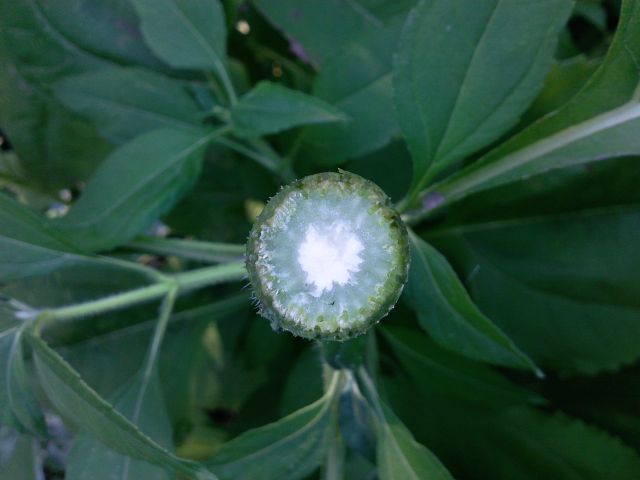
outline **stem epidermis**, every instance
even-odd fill
[[[244,262],[232,262],[218,265],[172,275],[159,275],[156,283],[135,289],[98,299],[62,307],[34,311],[36,332],[40,331],[49,324],[60,321],[64,321],[91,316],[132,306],[166,297],[170,292],[174,291],[179,294],[227,281],[235,281],[243,279],[246,275]]]

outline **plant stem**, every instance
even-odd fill
[[[180,293],[195,290],[204,287],[228,281],[240,280],[247,276],[244,262],[232,262],[225,264],[204,268],[173,275],[172,277],[178,285]]]
[[[519,168],[527,167],[549,154],[590,136],[630,121],[640,118],[640,86],[629,101],[621,106],[590,118],[580,123],[570,126],[495,159],[492,158],[492,152],[459,172],[434,185],[420,194],[421,202],[420,206],[404,215],[405,221],[412,224],[428,218],[447,205],[482,189],[500,185],[500,177],[507,177]],[[522,177],[540,172],[525,171],[521,175]],[[485,157],[492,161],[483,161]]]
[[[331,440],[322,474],[322,480],[344,480],[345,476],[344,467],[346,450],[340,435],[337,431],[332,440]]]
[[[148,237],[149,238],[141,238],[129,243],[125,247],[129,249],[136,250],[164,255],[174,255],[183,258],[210,263],[218,263],[234,261],[239,261],[244,257],[245,251],[245,245],[233,244],[215,243],[189,240]]]
[[[385,417],[377,389],[365,367],[360,367],[357,372],[357,376],[362,382],[364,386],[364,390],[369,398],[375,411],[377,416],[383,421]]]
[[[295,179],[295,174],[293,171],[291,163],[289,159],[280,156],[265,140],[259,139],[250,139],[249,142],[255,149],[261,152],[275,163],[277,167],[277,173],[282,177],[285,182],[289,183]]]
[[[153,328],[153,324],[157,322],[157,318],[149,319],[140,319],[136,317],[110,318],[91,326],[91,330],[89,334],[83,331],[82,323],[86,321],[86,317],[60,323],[50,323],[42,331],[42,336],[46,338],[49,345],[53,347],[98,339],[102,336],[123,335],[132,334],[136,332],[145,332]],[[207,304],[175,313],[171,317],[169,323],[174,324],[193,321],[205,317],[213,320],[223,317],[227,318],[231,314],[248,308],[249,302],[249,294],[245,292]],[[68,328],[71,322],[78,322],[78,328]]]
[[[246,274],[243,261],[225,264],[167,276],[157,283],[103,298],[64,307],[43,310],[36,316],[36,331],[40,331],[44,327],[52,322],[70,320],[94,315],[124,308],[162,298],[175,289],[178,294],[227,281],[241,280]]]
[[[270,158],[245,146],[239,142],[226,137],[216,137],[214,141],[254,160],[271,172],[278,174],[279,172],[278,165]]]
[[[44,324],[58,320],[70,320],[81,317],[96,315],[105,312],[119,309],[143,303],[163,297],[174,286],[168,282],[160,282],[154,284],[125,292],[109,296],[96,300],[88,301],[68,306],[51,309],[42,311],[39,316]]]

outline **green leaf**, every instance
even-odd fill
[[[369,460],[375,462],[376,441],[374,412],[362,394],[357,384],[354,380],[350,379],[340,395],[338,416],[339,420],[340,434],[345,445]]]
[[[43,415],[38,402],[32,390],[24,360],[22,341],[24,327],[16,327],[0,332],[0,424],[11,425],[35,435],[46,433],[46,429]]]
[[[640,458],[636,452],[608,434],[580,421],[559,413],[552,416],[541,413],[531,409],[522,408],[506,413],[487,440],[493,453],[487,456],[501,466],[501,472],[504,477],[515,480],[533,480],[543,478],[553,480],[575,479],[588,480],[610,479],[629,480],[640,476]]]
[[[560,108],[576,94],[586,83],[601,64],[601,59],[590,59],[583,56],[579,56],[554,64],[547,77],[543,88],[538,96],[524,115],[518,127],[525,126],[551,112]]]
[[[149,345],[146,357],[139,372],[131,379],[112,403],[117,410],[153,440],[169,451],[172,444],[172,429],[165,405],[159,381],[158,357],[178,291],[172,289],[162,301]],[[121,479],[159,478],[164,479],[171,478],[166,471],[148,463],[117,454],[103,445],[95,437],[79,437],[74,446],[74,455],[70,459],[70,464],[66,471],[67,477],[80,479],[85,478],[87,474],[97,478],[110,479],[116,471]]]
[[[203,338],[205,328],[212,322],[242,323],[250,304],[246,295],[239,295],[198,307],[186,309],[172,315],[161,351],[160,368],[162,387],[170,416],[179,430],[183,421],[187,421],[202,410],[204,383],[212,377],[211,365],[206,362],[208,355]],[[102,317],[99,326],[92,325],[88,335],[81,331],[74,335],[68,334],[69,326],[65,329],[66,337],[59,352],[68,362],[97,393],[106,398],[113,398],[116,391],[132,379],[130,372],[136,371],[142,363],[157,318],[150,319],[149,313],[146,309],[138,314],[132,311],[120,312],[107,321]],[[55,343],[63,343],[58,337]],[[49,330],[47,339],[52,338]]]
[[[169,128],[190,129],[199,124],[200,111],[198,106],[177,81],[153,72],[140,69],[111,67],[64,78],[54,85],[55,93],[68,107],[90,119],[105,137],[116,144],[122,143],[148,131],[161,128]]]
[[[270,175],[265,174],[264,170],[256,167],[254,162],[248,159],[239,158],[229,150],[215,144],[206,151],[202,174],[194,187],[175,207],[164,219],[174,232],[204,240],[241,243],[245,242],[253,220],[247,213],[249,202],[265,202],[278,187]]]
[[[45,274],[54,270],[75,257],[73,248],[56,234],[54,229],[50,228],[44,218],[0,192],[0,282],[6,282]]]
[[[363,367],[358,372],[359,379],[362,383],[367,396],[375,412],[375,416],[377,435],[377,457],[378,475],[381,480],[418,480],[422,479],[445,480],[452,480],[450,473],[431,451],[416,441],[411,433],[402,423],[395,414],[380,398],[376,387]]]
[[[135,11],[128,0],[110,0],[106,1],[84,0],[60,0],[55,2],[30,1],[25,3],[31,8],[41,24],[40,29],[70,52],[76,55],[80,53],[97,57],[109,63],[125,65],[139,65],[160,70],[163,66],[143,42]]]
[[[307,348],[300,355],[291,369],[281,390],[280,408],[279,409],[282,416],[287,415],[298,409],[302,408],[312,402],[322,394],[322,363],[318,351],[312,348]]]
[[[430,238],[467,272],[475,271],[469,280],[469,288],[476,302],[503,330],[529,353],[538,364],[573,373],[594,373],[635,361],[640,356],[640,329],[638,323],[640,289],[637,277],[640,260],[637,250],[637,231],[640,224],[640,209],[637,203],[629,206],[613,206],[573,212],[483,223],[443,230]]]
[[[111,450],[90,434],[82,433],[75,441],[69,456],[65,477],[69,480],[82,480],[89,477],[96,480],[108,480],[116,477],[121,480],[166,479],[171,478],[166,470],[141,460],[135,460]],[[112,403],[115,409],[139,428],[145,434],[163,447],[169,449],[172,442],[172,430],[163,400],[157,371],[155,368],[150,378],[145,378],[141,372],[134,376],[114,398]]]
[[[61,357],[51,349],[39,338],[29,335],[28,340],[34,351],[35,361],[40,383],[52,403],[65,418],[71,420],[84,430],[91,433],[106,445],[115,451],[174,471],[190,477],[213,480],[215,476],[206,472],[203,468],[192,462],[178,458],[144,434],[137,427],[115,410],[113,406],[97,395]]]
[[[304,60],[318,66],[324,67],[325,62],[332,60],[335,55],[339,55],[342,49],[356,42],[358,37],[381,28],[387,18],[401,12],[406,12],[409,7],[414,4],[416,0],[400,0],[392,2],[386,2],[378,0],[330,0],[322,3],[312,0],[254,0],[255,6],[280,30],[297,44],[294,50]]]
[[[446,228],[458,225],[483,223],[491,221],[522,218],[574,212],[581,210],[614,206],[631,205],[640,203],[640,190],[634,187],[640,182],[640,163],[636,157],[623,157],[606,161],[594,161],[585,165],[577,165],[537,175],[472,194],[451,205],[447,213]]]
[[[5,478],[9,479],[30,480],[41,480],[43,477],[41,462],[37,442],[32,436],[19,434],[5,426],[0,426],[0,470]]]
[[[19,166],[28,186],[42,192],[57,195],[58,191],[86,178],[108,152],[110,147],[87,122],[64,108],[50,96],[44,94],[21,74],[15,60],[6,56],[0,40],[0,122],[3,131],[9,138],[12,146],[19,159]]]
[[[395,203],[401,200],[407,191],[411,181],[411,157],[403,140],[397,140],[384,147],[370,154],[353,159],[344,164],[343,168],[348,171],[364,177],[376,183]]]
[[[343,123],[310,127],[304,130],[303,143],[299,156],[302,160],[310,156],[318,165],[336,165],[348,158],[356,157],[375,150],[386,145],[398,134],[399,128],[393,112],[392,91],[392,59],[405,15],[406,10],[396,17],[385,20],[385,24],[366,33],[351,44],[345,46],[323,67],[314,84],[313,94],[331,103],[348,115],[351,121]]]
[[[143,36],[153,52],[164,61],[173,67],[190,69],[213,70],[221,76],[227,76],[224,64],[226,55],[226,32],[224,12],[218,0],[202,0],[187,2],[176,0],[133,0],[133,4],[140,17]]]
[[[428,0],[422,2],[410,16],[405,26],[395,64],[394,80],[395,102],[399,122],[414,160],[413,191],[420,190],[437,172],[494,141],[516,123],[538,92],[550,67],[558,34],[571,12],[572,2],[568,0],[539,0],[524,3],[516,0],[460,0],[453,2],[446,0]]]
[[[301,125],[345,121],[346,117],[336,108],[319,99],[268,81],[262,81],[238,101],[231,110],[231,118],[234,133],[243,137],[255,137],[274,133]]]
[[[195,132],[162,129],[143,134],[114,151],[102,164],[90,180],[80,198],[65,217],[58,224],[59,228],[73,235],[75,243],[88,250],[101,250],[108,249],[123,243],[142,231],[172,206],[193,184],[199,175],[203,150],[215,133]]]
[[[530,368],[539,373],[535,365],[516,345],[508,336],[475,306],[456,274],[442,254],[411,232],[412,257],[409,278],[405,291],[411,303],[416,310],[420,324],[434,339],[440,345],[470,358],[500,365],[524,368]]]
[[[401,363],[417,385],[418,390],[424,391],[430,394],[435,390],[446,398],[452,398],[473,405],[479,405],[490,408],[504,408],[505,406],[529,403],[536,401],[540,403],[541,399],[531,393],[517,387],[493,370],[439,348],[427,338],[416,334],[415,330],[404,327],[385,327],[382,331]]]
[[[255,4],[291,41],[291,49],[303,60],[321,68],[314,84],[313,94],[337,107],[351,118],[349,122],[312,126],[305,129],[297,157],[302,161],[311,161],[316,165],[336,165],[384,146],[397,136],[399,129],[393,113],[392,90],[392,59],[404,19],[417,0],[405,0],[390,2],[375,0],[332,0],[319,3],[312,0],[256,0]]]
[[[452,476],[432,452],[416,441],[410,431],[406,428],[389,408],[383,405],[384,418],[378,420],[378,437],[377,452],[378,474],[380,480],[418,480],[422,479],[439,480],[452,480]]]
[[[61,106],[50,94],[51,84],[59,78],[115,63],[122,64],[139,64],[151,67],[161,66],[142,41],[134,11],[127,0],[113,0],[97,2],[86,0],[62,0],[58,2],[31,1],[2,3],[0,7],[0,82],[0,121],[3,131],[9,135],[12,145],[19,155],[22,166],[31,184],[46,192],[53,194],[86,178],[106,155],[111,147],[98,134],[93,126]]]
[[[338,374],[335,374],[333,384],[322,398],[310,405],[287,416],[277,422],[246,432],[222,447],[208,464],[212,471],[218,475],[221,480],[242,478],[281,479],[303,479],[319,466],[326,454],[328,443],[332,435],[332,410],[336,399]]]
[[[640,125],[640,1],[626,0],[623,4],[620,21],[615,37],[604,62],[577,95],[552,115],[546,116],[457,174],[445,180],[433,189],[447,201],[461,198],[475,192],[551,170],[601,159],[640,154],[640,138],[637,134]]]
[[[413,431],[420,440],[436,446],[439,457],[454,466],[456,478],[485,478],[511,480],[598,480],[602,479],[631,480],[639,477],[640,459],[636,452],[606,432],[560,413],[551,414],[542,412],[529,407],[515,407],[497,411],[474,408],[462,408],[457,404],[431,396],[420,395],[416,397],[412,382],[397,383],[397,379],[384,386],[395,395],[394,406],[405,422],[410,422]]]

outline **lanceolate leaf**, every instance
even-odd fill
[[[324,396],[316,402],[293,413],[275,423],[246,432],[222,447],[208,464],[209,468],[223,480],[233,480],[239,478],[259,478],[264,480],[288,478],[293,480],[305,478],[317,468],[325,456],[332,433],[332,413],[338,391],[335,377],[334,384]]]
[[[640,2],[636,0],[627,0],[623,2],[619,27],[606,59],[582,90],[559,110],[535,123],[473,164],[434,188],[445,201],[461,198],[474,192],[551,170],[601,159],[636,154],[640,153],[640,137],[637,133],[640,127]]]
[[[226,50],[226,32],[224,12],[218,0],[199,0],[187,2],[179,0],[132,0],[140,17],[142,32],[151,49],[157,56],[170,65],[177,68],[211,70],[216,72],[223,78],[227,77],[225,66]]]
[[[365,370],[361,367],[358,376],[364,387],[363,389],[375,413],[375,419],[377,435],[377,457],[378,475],[381,480],[418,480],[422,479],[445,480],[452,480],[450,473],[430,450],[416,441],[411,433],[402,423],[391,409],[381,400],[376,387]]]
[[[413,191],[421,189],[435,173],[490,143],[513,126],[540,89],[551,63],[558,34],[571,11],[572,2],[568,0],[539,0],[527,2],[511,0],[424,0],[410,16],[405,26],[396,60],[394,79],[395,102],[399,122],[412,154],[414,162]]]
[[[74,243],[88,250],[108,249],[125,242],[148,227],[151,223],[168,210],[195,181],[200,171],[202,155],[205,147],[215,133],[162,129],[143,134],[113,152],[103,163],[88,183],[80,198],[65,217],[59,223],[59,227],[73,235]]]
[[[357,42],[359,37],[380,29],[389,17],[406,10],[415,4],[415,0],[396,0],[392,2],[382,2],[374,0],[331,0],[320,2],[313,0],[253,0],[256,7],[280,30],[289,38],[296,42],[292,48],[293,52],[304,60],[322,68],[345,48]]]
[[[453,480],[452,476],[432,452],[416,441],[411,433],[400,421],[397,417],[387,406],[383,405],[384,417],[378,420],[378,436],[377,455],[378,473],[380,480],[418,480],[422,479],[443,480]]]
[[[429,395],[420,395],[415,399],[413,384],[395,382],[386,386],[396,394],[396,408],[402,409],[402,418],[407,422],[412,422],[412,429],[422,441],[433,443],[442,461],[454,463],[456,478],[486,478],[504,480],[536,480],[540,479],[567,480],[599,480],[603,478],[619,480],[630,480],[639,477],[640,459],[636,452],[611,435],[581,421],[558,412],[547,413],[528,407],[513,407],[498,411],[474,408],[463,408],[458,404]],[[397,395],[402,391],[404,399]]]
[[[60,0],[55,2],[30,1],[19,2],[29,6],[35,16],[42,25],[41,30],[70,52],[79,51],[83,54],[93,56],[106,62],[122,65],[140,65],[145,67],[159,69],[163,67],[160,61],[154,56],[141,37],[139,25],[134,9],[129,0],[96,1],[92,0]]]
[[[114,143],[122,143],[148,131],[160,128],[192,128],[200,123],[198,106],[177,81],[168,78],[156,73],[139,69],[127,69],[113,67],[64,78],[54,86],[56,93],[68,107],[90,119],[103,135]]]
[[[640,326],[638,322],[640,311],[640,285],[637,273],[640,268],[640,258],[637,247],[637,234],[640,223],[640,208],[637,203],[626,206],[614,206],[554,215],[490,222],[445,229],[429,238],[469,275],[469,289],[478,305],[539,364],[570,372],[593,373],[632,362],[640,356]]]
[[[22,435],[11,429],[5,426],[0,426],[0,470],[5,477],[9,479],[32,480],[41,480],[43,476],[41,466],[41,459],[39,458],[38,441],[31,436],[27,435]]]
[[[429,395],[436,391],[446,398],[452,398],[473,405],[481,405],[486,408],[504,408],[505,406],[530,403],[541,400],[526,390],[518,388],[496,372],[487,367],[454,354],[440,348],[427,338],[406,327],[386,327],[383,332],[400,361],[415,383],[417,388]]]
[[[164,467],[187,476],[202,479],[215,480],[215,475],[209,473],[195,463],[179,459],[148,437],[103,399],[97,395],[61,357],[37,337],[29,336],[29,343],[33,347],[38,374],[42,387],[53,404],[65,418],[72,421],[84,430],[91,433],[114,451]]]
[[[519,408],[502,415],[498,424],[491,427],[480,441],[485,443],[484,451],[490,462],[500,465],[503,477],[515,480],[534,480],[542,478],[598,480],[604,478],[615,480],[629,480],[640,476],[640,458],[636,452],[605,432],[562,414],[548,415],[529,408]]]
[[[23,355],[22,338],[24,328],[19,326],[0,332],[0,424],[9,425],[36,435],[45,433],[46,429],[43,416],[36,398],[30,386]]]
[[[442,254],[411,232],[412,259],[408,283],[405,289],[406,295],[415,309],[421,325],[440,345],[470,358],[500,365],[537,369],[533,363],[513,342],[510,338],[475,306],[456,274]]]
[[[237,104],[231,109],[231,119],[235,133],[240,136],[247,137],[254,137],[274,133],[300,125],[342,121],[346,121],[347,117],[339,110],[323,101],[316,98],[271,82],[263,81],[239,100]]]
[[[99,441],[92,434],[82,433],[75,441],[69,457],[65,478],[69,480],[83,480],[90,477],[95,480],[109,480],[115,478],[122,480],[142,480],[151,479],[166,480],[171,478],[167,471],[142,460],[137,460],[117,453]],[[139,428],[143,432],[163,447],[169,449],[172,442],[172,434],[170,422],[163,401],[157,370],[153,370],[151,378],[146,378],[140,373],[134,376],[131,380],[118,394],[113,401],[114,408]]]

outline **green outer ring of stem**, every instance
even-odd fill
[[[357,175],[343,171],[337,173],[329,172],[312,175],[295,181],[278,192],[268,203],[256,221],[247,241],[246,267],[260,314],[271,321],[273,328],[280,328],[307,339],[332,340],[343,341],[365,333],[373,325],[387,315],[397,302],[408,277],[410,253],[407,229],[388,197],[377,185]],[[389,274],[380,297],[375,299],[375,305],[362,306],[366,313],[360,318],[332,333],[323,332],[318,328],[307,328],[293,318],[290,318],[288,312],[282,312],[275,306],[273,293],[265,280],[266,275],[259,267],[262,228],[267,228],[270,221],[277,213],[291,193],[299,191],[311,192],[316,189],[326,189],[332,185],[372,199],[378,213],[387,220],[396,248],[394,254],[396,266]]]

